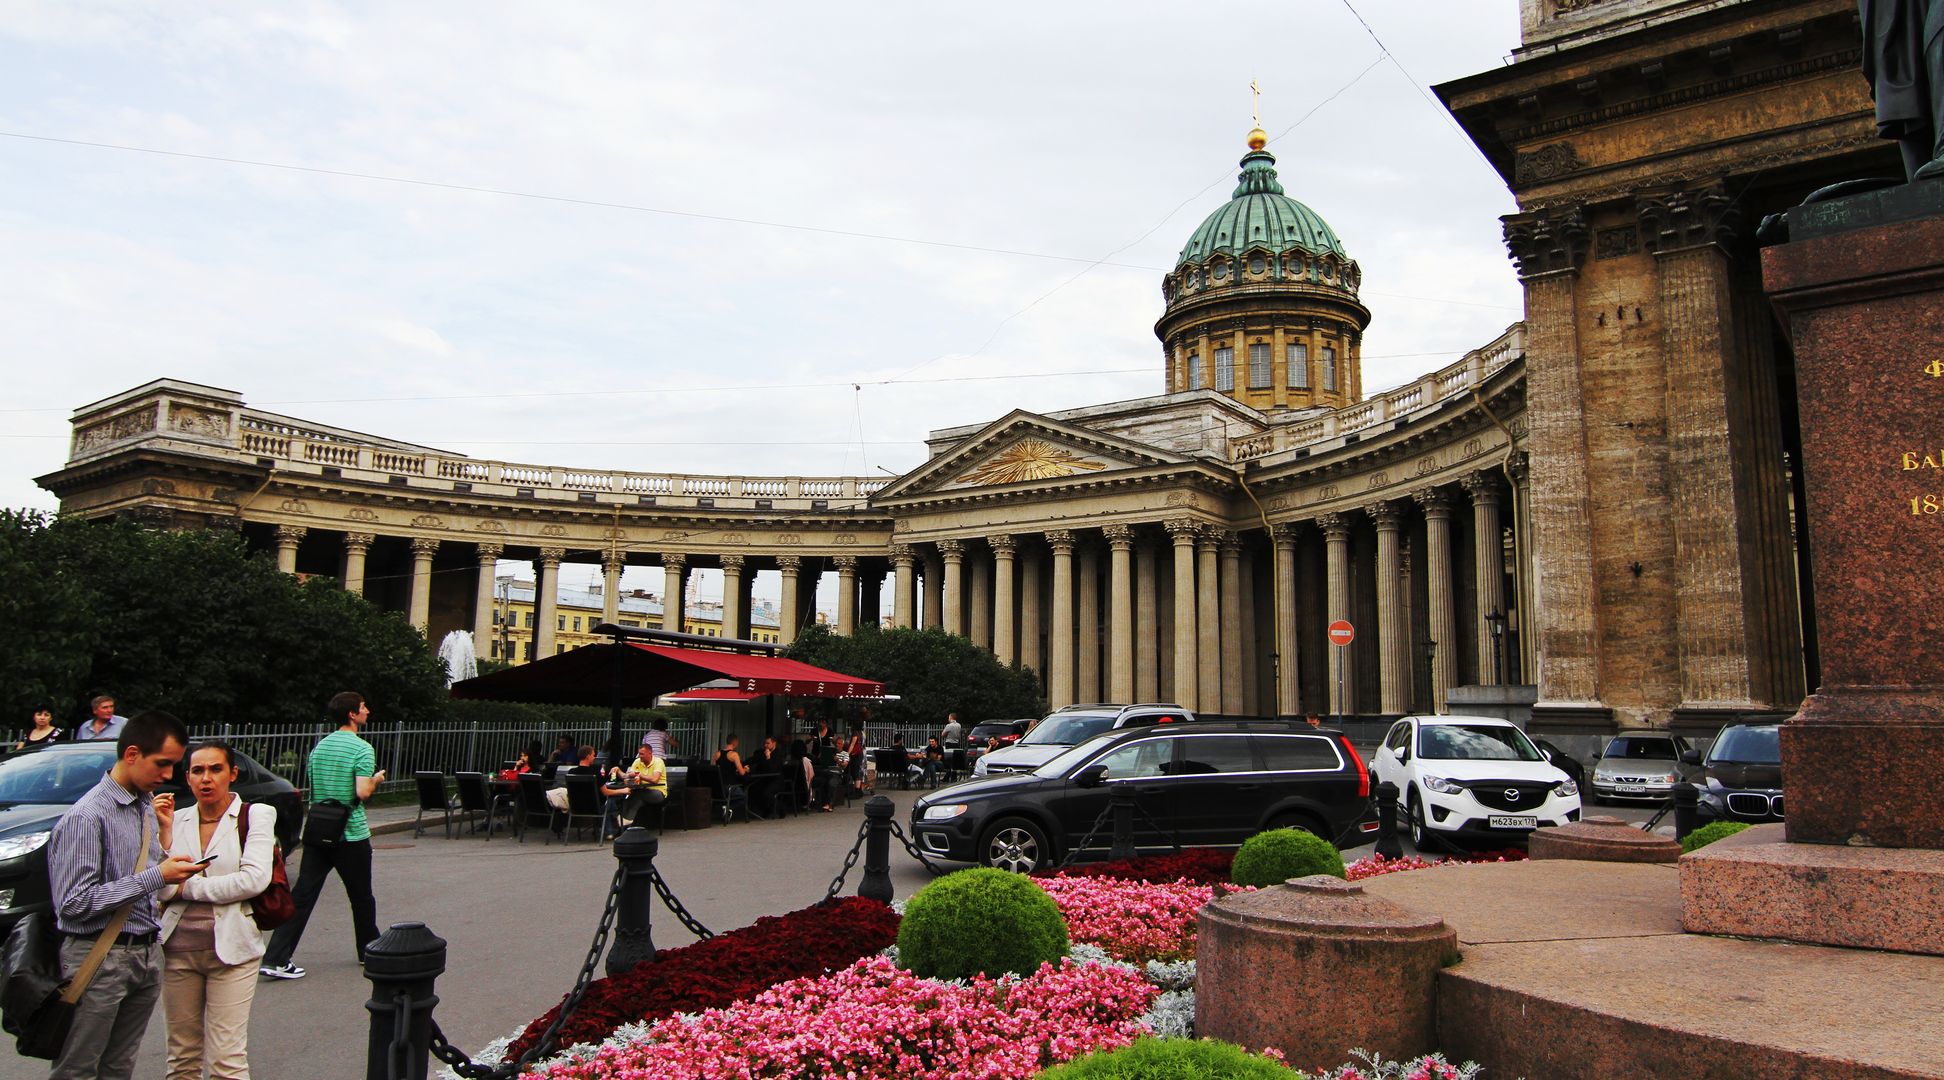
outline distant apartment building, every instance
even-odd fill
[[[533,581],[503,574],[495,579],[490,658],[520,664],[533,659],[537,615]],[[603,620],[603,595],[601,585],[562,584],[558,589],[553,652],[558,653],[607,640],[593,631]],[[620,626],[661,629],[664,609],[660,595],[637,589],[621,593],[617,620]],[[697,599],[684,606],[683,630],[689,634],[722,637],[722,603]],[[750,614],[749,640],[770,643],[780,642],[780,616],[772,601],[756,600]],[[819,623],[826,620],[820,611],[814,616]]]

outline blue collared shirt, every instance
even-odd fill
[[[108,724],[97,734],[94,729],[94,718],[91,716],[83,720],[76,728],[71,741],[105,741],[114,742],[118,739],[127,722],[127,717],[116,714],[111,717]]]
[[[159,865],[165,857],[154,824],[151,802],[126,789],[108,773],[101,781],[78,800],[58,822],[49,841],[47,862],[57,927],[68,934],[94,934],[104,930],[115,908],[131,900],[135,901],[121,932],[139,935],[160,929],[155,895],[164,885]],[[139,856],[145,818],[149,819],[150,851],[146,870],[133,873]]]

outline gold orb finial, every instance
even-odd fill
[[[1249,132],[1247,139],[1247,144],[1252,151],[1263,149],[1267,141],[1267,134],[1262,128],[1256,127]]]

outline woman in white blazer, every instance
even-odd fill
[[[200,1080],[207,1062],[209,1080],[248,1080],[247,1034],[260,957],[265,953],[265,938],[250,915],[247,901],[263,892],[271,880],[276,814],[272,806],[257,804],[250,807],[247,847],[240,837],[239,814],[243,801],[230,791],[238,773],[230,747],[220,741],[200,744],[187,759],[186,780],[195,803],[175,812],[165,843],[170,853],[197,860],[212,858],[208,870],[162,892],[163,992],[168,1031],[169,1080]]]

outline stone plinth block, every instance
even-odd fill
[[[1196,1034],[1226,1040],[1254,1049],[1276,1046],[1293,1066],[1310,1069],[1342,1063],[1353,1048],[1366,1048],[1402,1060],[1435,1050],[1435,980],[1442,967],[1457,956],[1457,934],[1438,917],[1424,915],[1365,893],[1362,886],[1320,875],[1213,901],[1200,914],[1197,953]]]
[[[1762,250],[1764,285],[1787,330],[1795,354],[1806,501],[1801,518],[1807,529],[1822,685],[1783,730],[1782,749],[1788,840],[1818,843],[1944,849],[1944,789],[1934,779],[1944,768],[1944,633],[1938,633],[1937,602],[1944,593],[1944,312],[1944,184],[1932,180],[1796,209],[1787,215],[1794,241]]]
[[[1609,862],[1673,863],[1681,857],[1680,845],[1672,839],[1646,832],[1619,818],[1608,816],[1595,816],[1562,826],[1537,829],[1529,838],[1528,855],[1533,860],[1562,859]]]
[[[1680,858],[1683,928],[1690,932],[1780,939],[1816,944],[1891,950],[1944,956],[1944,851],[1803,844],[1783,841],[1781,825],[1757,826]]]

